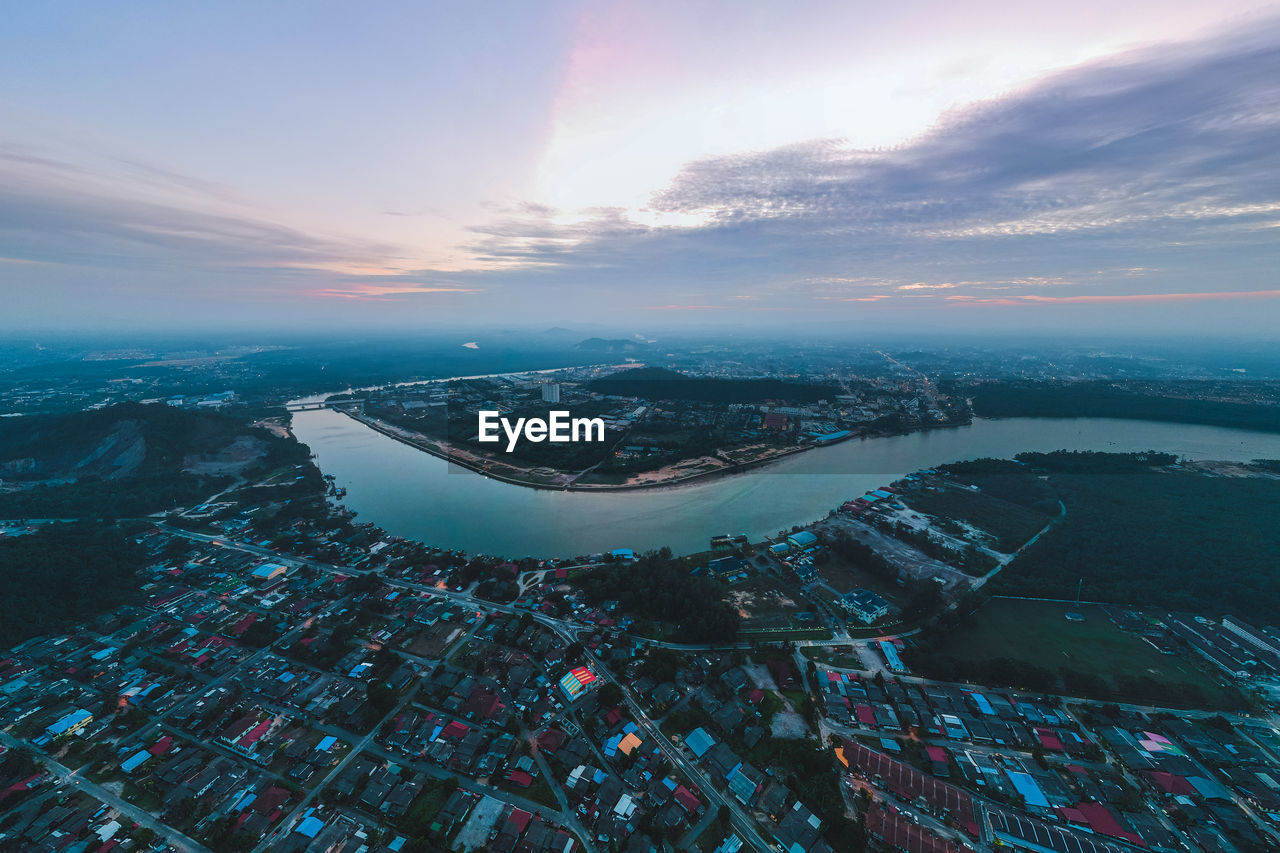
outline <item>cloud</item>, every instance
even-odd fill
[[[1280,290],[1270,290],[1145,293],[1121,294],[1087,294],[1068,296],[1049,296],[1030,294],[984,298],[964,295],[947,296],[947,299],[968,305],[1024,305],[1047,304],[1127,304],[1267,300],[1280,298]]]
[[[348,302],[458,304],[489,319],[547,317],[611,318],[628,309],[656,312],[887,311],[897,306],[1120,304],[1269,301],[1280,256],[1280,19],[1192,43],[1149,47],[1058,73],[998,99],[955,110],[918,138],[893,148],[860,151],[839,140],[820,140],[692,162],[642,210],[561,211],[527,202],[491,208],[492,218],[469,228],[451,269],[420,269],[412,247],[327,233],[282,221],[218,184],[125,158],[70,158],[10,145],[0,147],[0,256],[7,281],[52,267],[86,270],[65,292],[90,292],[103,279],[151,282],[137,287],[139,302],[187,287],[223,288],[233,299],[264,291],[311,296],[317,303]]]
[[[253,211],[244,209],[233,194],[215,185],[135,162],[120,162],[121,170],[114,172],[31,153],[14,146],[0,147],[0,247],[23,260],[61,262],[96,267],[110,267],[175,263],[224,268],[305,269],[337,270],[362,265],[384,269],[388,260],[404,254],[401,247],[318,234],[270,221]]]
[[[782,298],[882,299],[875,294],[888,285],[905,296],[936,291],[1032,291],[1050,286],[1133,290],[1156,269],[1168,277],[1202,277],[1230,282],[1233,272],[1257,278],[1276,257],[1274,231],[1280,210],[1280,25],[1273,19],[1247,29],[1192,43],[1147,48],[1059,73],[1005,97],[951,113],[926,134],[900,147],[882,150],[854,150],[833,139],[693,162],[649,206],[657,214],[692,217],[702,224],[671,227],[641,223],[624,211],[612,210],[562,226],[553,210],[514,216],[480,230],[474,249],[483,261],[554,272],[568,280],[591,271],[602,286],[658,288],[696,283],[707,298],[747,283],[773,285]],[[946,269],[945,277],[921,278],[921,272]]]

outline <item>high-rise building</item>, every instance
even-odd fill
[[[541,396],[543,402],[552,403],[560,403],[560,385],[557,383],[544,383],[541,387]]]

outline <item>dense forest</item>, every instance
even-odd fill
[[[724,590],[717,582],[704,576],[691,576],[687,566],[673,561],[665,551],[646,553],[633,563],[597,568],[581,577],[580,584],[585,594],[595,603],[616,599],[622,611],[644,619],[672,625],[672,638],[680,642],[701,643],[730,642],[736,637],[740,622],[739,614],[723,600]]]
[[[1104,417],[1198,424],[1280,432],[1280,406],[1156,396],[1123,390],[1110,383],[1082,383],[1069,386],[1049,388],[1011,384],[983,385],[971,394],[974,413],[982,417]]]
[[[1066,516],[993,580],[994,591],[1005,594],[1073,598],[1078,580],[1084,579],[1083,598],[1147,608],[1163,608],[1215,615],[1231,613],[1270,624],[1280,602],[1280,528],[1277,524],[1277,509],[1280,505],[1280,480],[1264,477],[1218,477],[1167,467],[1173,457],[1155,454],[1054,453],[1021,455],[1025,491],[1011,486],[1018,474],[988,475],[1005,478],[1005,497],[1028,496],[1042,506],[1038,491],[1047,483],[1067,506]]]
[[[0,647],[12,645],[34,635],[58,632],[75,623],[139,598],[136,573],[145,566],[144,550],[117,526],[83,523],[43,525],[34,533],[0,539],[0,574],[5,592],[0,598]]]
[[[252,442],[245,452],[253,456],[244,473],[265,471],[287,464],[302,464],[310,457],[306,447],[221,414],[128,402],[93,411],[0,419],[0,465],[5,465],[5,478],[13,482],[34,481],[27,487],[0,492],[0,518],[130,517],[195,503],[233,481],[229,476],[193,473],[184,470],[191,461],[197,462],[240,441]]]
[[[748,403],[769,400],[783,400],[795,403],[815,402],[823,399],[832,400],[839,391],[833,386],[787,382],[773,379],[734,379],[695,377],[660,368],[636,368],[591,381],[589,390],[602,394],[635,397],[651,400],[681,400],[718,403]]]

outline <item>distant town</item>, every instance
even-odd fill
[[[465,553],[395,536],[353,515],[340,488],[293,438],[280,402],[228,389],[7,418],[0,551],[13,584],[0,621],[9,647],[0,658],[0,850],[357,851],[846,851],[1269,851],[1280,841],[1280,636],[1258,591],[1272,565],[1267,537],[1236,537],[1191,554],[1224,519],[1263,530],[1280,488],[1280,462],[1201,462],[1166,453],[1040,453],[941,464],[851,492],[822,517],[763,538],[711,529],[700,553],[615,549],[546,559]],[[594,463],[527,465],[555,488],[607,470],[617,486],[668,468],[697,475],[712,457],[728,466],[880,430],[920,429],[978,416],[955,382],[888,358],[899,379],[844,377],[829,396],[747,403],[606,392],[595,386],[647,368],[581,367],[313,396],[291,407],[336,406],[357,418],[471,453],[449,424],[480,404],[515,413],[556,404],[605,418],[613,441]],[[826,394],[831,376],[715,376],[710,372],[634,379],[794,382],[799,397]],[[1249,400],[1204,394],[1219,405],[1272,406],[1255,388]]]

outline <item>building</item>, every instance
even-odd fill
[[[1256,649],[1275,657],[1280,657],[1280,643],[1260,630],[1234,616],[1225,616],[1221,622],[1223,628],[1240,638],[1246,643]]]
[[[273,580],[287,572],[286,567],[280,564],[266,563],[253,570],[251,574],[254,579],[260,581],[268,581]]]
[[[596,681],[596,676],[587,667],[579,667],[568,673],[560,679],[559,685],[567,700],[572,702],[582,695],[586,690],[588,685]]]
[[[854,618],[864,624],[870,624],[888,615],[891,607],[887,601],[877,594],[867,589],[857,588],[846,594],[838,599],[839,605]]]
[[[776,412],[770,412],[764,416],[762,425],[764,429],[768,430],[783,431],[787,430],[789,426],[789,420],[786,415]]]
[[[543,402],[552,403],[559,403],[561,400],[561,389],[559,383],[544,383],[541,387],[541,398]]]
[[[811,531],[800,531],[787,537],[787,542],[794,548],[798,550],[804,550],[817,544],[817,538]]]
[[[51,738],[74,734],[82,730],[94,719],[89,711],[82,709],[78,709],[69,713],[46,728],[45,733]]]

